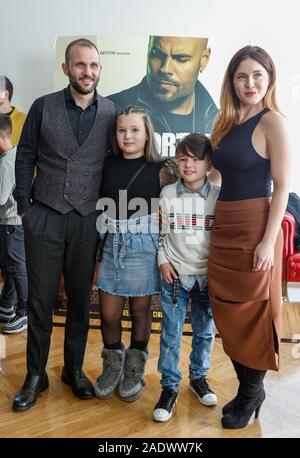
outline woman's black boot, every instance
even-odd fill
[[[222,423],[223,427],[233,429],[244,428],[248,424],[250,419],[255,411],[255,418],[258,418],[261,406],[265,398],[265,393],[263,385],[263,381],[266,373],[266,371],[258,370],[246,367],[245,366],[244,378],[240,388],[240,392],[235,402],[233,407],[222,419]]]
[[[228,403],[222,408],[222,414],[224,415],[228,414],[233,407],[238,398],[240,391],[241,386],[243,381],[245,366],[231,359],[233,365],[239,381],[239,386],[237,395]]]

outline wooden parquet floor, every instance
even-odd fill
[[[176,438],[245,437],[251,438],[266,437],[300,437],[300,343],[286,342],[282,344],[281,359],[282,366],[279,373],[269,372],[265,382],[267,397],[258,420],[252,420],[247,428],[239,430],[224,430],[220,422],[222,406],[235,395],[237,384],[230,361],[223,351],[220,338],[215,340],[212,356],[212,365],[208,377],[209,383],[218,396],[218,405],[214,408],[202,406],[188,387],[188,364],[191,336],[183,336],[180,367],[183,375],[177,407],[171,421],[164,423],[155,423],[152,419],[152,410],[160,395],[159,374],[156,369],[159,349],[159,334],[152,334],[150,344],[150,357],[147,365],[145,378],[146,384],[141,399],[132,403],[123,403],[116,395],[105,401],[97,399],[82,401],[73,396],[68,386],[61,382],[60,375],[63,362],[63,327],[54,326],[51,349],[47,369],[51,387],[39,397],[35,406],[26,412],[16,413],[11,410],[12,399],[23,383],[25,372],[26,333],[7,336],[0,334],[0,437],[13,438],[36,437],[49,438],[76,438]],[[100,352],[102,345],[99,329],[90,329],[84,367],[85,372],[94,383],[101,370]],[[283,338],[290,339],[297,334],[296,338],[300,339],[300,304],[283,304]],[[129,332],[124,332],[124,343],[129,344]],[[63,317],[55,317],[54,321],[64,321]]]

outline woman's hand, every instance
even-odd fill
[[[271,268],[273,266],[274,262],[274,246],[265,242],[261,241],[256,247],[255,252],[254,250],[253,265],[253,271],[264,271]]]
[[[172,264],[166,263],[164,263],[159,266],[163,279],[166,283],[171,284],[173,283],[173,279],[177,279],[178,277],[177,273],[176,272],[171,265]]]

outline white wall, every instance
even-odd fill
[[[300,109],[300,61],[298,54],[300,40],[299,17],[297,11],[297,2],[293,0],[278,3],[259,0],[248,2],[241,2],[235,0],[90,0],[86,3],[81,0],[15,0],[11,2],[0,0],[0,74],[7,74],[12,80],[15,86],[14,104],[27,112],[34,98],[53,90],[54,61],[54,49],[55,37],[63,35],[143,35],[152,34],[194,36],[208,36],[212,52],[211,60],[207,69],[203,74],[202,80],[217,101],[219,96],[219,90],[226,65],[234,52],[246,44],[257,44],[268,50],[275,62],[278,74],[278,98],[282,110],[287,117],[290,128],[293,154],[293,173],[291,189],[300,194],[300,180],[296,177],[300,170],[300,122],[298,128],[298,121]]]

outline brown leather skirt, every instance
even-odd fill
[[[256,198],[239,201],[217,201],[216,208],[216,217],[212,232],[211,246],[208,264],[209,291],[216,327],[221,336],[224,350],[232,359],[248,367],[264,370],[270,369],[278,371],[280,334],[281,302],[281,271],[282,249],[282,233],[280,229],[275,248],[275,257],[274,266],[270,269],[265,271],[253,272],[252,267],[254,250],[263,237],[267,222],[271,198]]]

